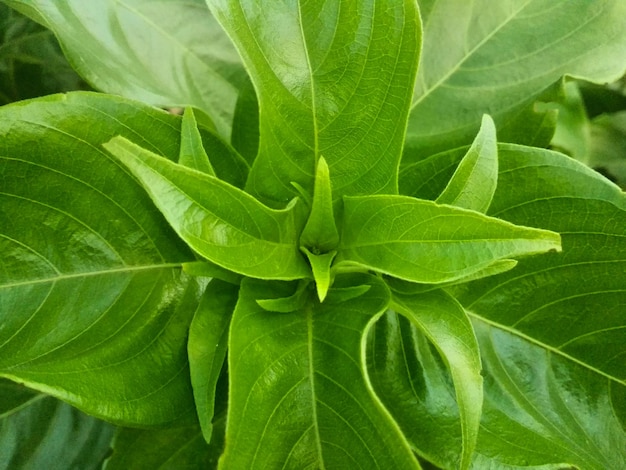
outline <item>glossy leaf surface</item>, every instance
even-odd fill
[[[70,468],[93,470],[99,469],[109,449],[114,432],[113,426],[86,415],[74,408],[53,398],[40,394],[36,394],[28,401],[24,402],[21,406],[0,415],[0,469],[33,469],[44,468],[54,470],[62,470]],[[15,392],[20,393],[16,385],[8,386],[3,383],[0,387],[0,404],[13,400]]]
[[[625,72],[623,58],[626,53],[626,38],[623,33],[626,23],[626,3],[618,0],[601,0],[597,1],[503,0],[495,3],[490,0],[467,2],[463,0],[419,0],[424,26],[424,47],[414,95],[407,139],[407,145],[419,149],[423,157],[470,142],[478,129],[481,115],[488,112],[500,128],[505,127],[546,89],[566,74],[601,82],[615,80]],[[500,133],[501,140],[508,141],[506,134]],[[529,131],[521,135],[528,139]],[[516,134],[513,127],[509,132]]]
[[[194,260],[193,255],[169,228],[141,187],[100,146],[116,132],[131,137],[160,153],[175,159],[178,151],[180,118],[123,99],[84,93],[79,93],[11,105],[0,110],[0,322],[0,374],[47,392],[93,414],[117,422],[148,425],[163,423],[194,416],[186,353],[186,333],[198,296],[196,282],[181,274],[181,262]]]
[[[485,216],[476,212],[403,196],[366,196],[362,197],[345,197],[344,202],[343,234],[337,260],[354,263],[409,281],[424,283],[443,283],[463,278],[487,267],[500,259],[540,253],[560,249],[560,239],[557,233],[513,225],[507,222]]]
[[[202,0],[168,0],[156,2],[149,0],[108,0],[93,2],[74,0],[59,2],[48,0],[5,0],[6,3],[52,29],[58,38],[72,66],[96,89],[160,106],[194,106],[204,111],[210,116],[221,135],[229,136],[237,96],[236,85],[243,75],[238,55]]]
[[[254,281],[244,281],[230,331],[229,371],[231,379],[226,449],[221,461],[221,468],[350,468],[354,467],[407,469],[419,467],[396,425],[372,393],[368,380],[364,375],[364,346],[362,337],[369,324],[385,309],[389,301],[389,291],[379,280],[370,276],[345,276],[335,284],[341,285],[342,280],[351,285],[366,284],[372,286],[368,291],[348,302],[331,303],[332,291],[324,304],[317,304],[311,292],[311,300],[302,310],[291,313],[271,313],[259,307],[255,300],[269,296],[284,297],[289,294],[289,285]]]
[[[209,6],[231,36],[240,51],[257,91],[260,115],[260,148],[247,186],[251,193],[269,201],[277,201],[283,204],[297,194],[290,184],[294,180],[307,190],[312,190],[317,158],[324,156],[328,162],[336,195],[397,191],[395,170],[399,161],[420,47],[421,29],[415,2],[410,0],[373,2],[284,2],[249,0],[207,0]]]
[[[197,252],[212,262],[240,274],[263,279],[296,279],[308,277],[310,271],[298,250],[299,244],[298,236],[301,223],[296,200],[284,210],[270,209],[245,192],[209,175],[178,165],[143,148],[122,137],[115,137],[103,146],[114,155],[136,176],[175,231]]]
[[[455,299],[441,291],[434,291],[426,293],[411,295],[393,293],[393,308],[404,316],[428,338],[439,352],[448,368],[454,384],[460,419],[462,439],[462,453],[458,463],[459,468],[465,469],[469,467],[476,444],[481,416],[483,397],[483,382],[481,374],[481,364],[478,344],[470,321],[464,310]]]

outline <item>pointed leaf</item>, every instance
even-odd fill
[[[342,238],[337,260],[357,263],[365,267],[406,280],[423,283],[441,283],[457,280],[484,269],[500,259],[534,254],[560,249],[560,239],[558,233],[514,225],[505,221],[485,216],[476,212],[403,196],[344,197],[344,214]]]
[[[421,27],[414,0],[371,2],[276,2],[272,0],[206,0],[212,11],[233,39],[241,54],[256,87],[260,113],[260,148],[247,187],[251,193],[269,201],[284,203],[297,194],[290,183],[295,181],[308,190],[312,189],[316,162],[321,154],[327,158],[336,195],[397,191],[396,170],[399,161],[420,47]]]
[[[498,162],[495,127],[493,121],[488,115],[484,115],[480,130],[468,152],[462,160],[448,184],[436,201],[441,204],[448,204],[485,213],[490,205],[497,186],[498,170]]]
[[[8,4],[50,28],[58,38],[72,66],[95,88],[105,92],[124,96],[158,106],[195,106],[208,114],[221,135],[228,138],[237,95],[237,82],[243,73],[238,55],[202,0],[170,0],[159,2],[147,0],[106,0],[88,3],[81,0],[68,0],[61,2],[46,0],[5,0]]]
[[[231,381],[225,452],[220,463],[222,468],[355,468],[392,468],[407,469],[419,467],[398,428],[372,393],[364,368],[363,332],[384,311],[389,301],[389,292],[382,282],[371,276],[353,275],[336,280],[339,285],[369,284],[371,288],[365,293],[349,302],[319,304],[313,296],[302,310],[289,314],[273,314],[261,309],[255,299],[266,297],[270,293],[279,298],[288,292],[283,284],[244,280],[239,301],[234,314],[230,335],[229,370]]]
[[[215,172],[207,155],[202,142],[202,138],[197,126],[197,122],[194,115],[193,108],[188,107],[184,111],[181,128],[181,147],[180,149],[178,163],[198,171],[203,172],[212,176],[216,176]]]
[[[237,299],[238,287],[215,279],[207,286],[190,325],[188,344],[188,351],[191,380],[197,412],[203,435],[207,443],[211,440],[213,418],[214,414],[216,387],[226,356],[228,332],[230,321]]]
[[[298,249],[299,222],[297,218],[295,202],[282,211],[268,208],[246,193],[214,177],[187,168],[160,157],[122,137],[116,137],[105,144],[105,148],[119,159],[139,180],[179,236],[201,255],[222,267],[240,274],[265,279],[296,279],[308,277],[310,271]]]
[[[194,260],[194,256],[169,227],[140,186],[100,146],[113,135],[120,134],[138,139],[146,146],[170,158],[178,158],[180,118],[120,98],[87,93],[74,93],[2,107],[0,116],[0,286],[0,374],[54,395],[92,414],[112,421],[147,426],[194,418],[193,401],[188,375],[186,344],[187,329],[199,295],[199,285],[180,271],[181,262]]]
[[[319,301],[323,302],[332,283],[331,265],[337,253],[335,250],[322,254],[313,254],[305,248],[302,248],[302,250],[308,258],[316,285]]]
[[[393,294],[393,308],[403,315],[426,336],[440,353],[450,372],[454,385],[459,412],[462,435],[462,451],[458,468],[467,469],[471,462],[478,434],[481,416],[483,397],[483,388],[481,372],[481,363],[478,345],[471,323],[461,305],[454,299],[440,290],[414,295]]]
[[[493,117],[499,129],[505,127],[538,98],[542,92],[567,74],[598,82],[612,81],[622,76],[626,68],[623,58],[626,54],[626,3],[620,0],[577,0],[556,2],[552,0],[480,0],[472,2],[461,0],[418,0],[424,24],[424,44],[419,74],[417,78],[407,136],[408,145],[419,149],[423,157],[461,145],[470,143],[478,128],[482,114],[487,113]],[[504,132],[500,132],[500,140],[510,141]],[[511,136],[515,136],[515,129],[510,127]]]

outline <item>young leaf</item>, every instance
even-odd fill
[[[396,171],[399,162],[420,48],[421,28],[416,2],[412,0],[325,2],[277,2],[273,0],[240,1],[232,0],[208,0],[209,7],[233,39],[241,54],[257,90],[260,116],[260,141],[259,154],[253,165],[247,189],[262,200],[282,204],[297,195],[291,182],[295,181],[308,190],[312,189],[316,163],[322,154],[329,163],[336,198],[343,194],[397,193]]]
[[[323,302],[326,297],[328,290],[332,284],[331,265],[337,253],[336,251],[320,254],[315,254],[303,247],[302,250],[308,258],[316,284],[317,291],[320,302]]]
[[[237,300],[238,287],[218,280],[212,280],[207,286],[190,325],[188,344],[188,352],[191,380],[198,417],[204,438],[208,444],[211,440],[216,388],[217,382],[226,357],[228,330],[231,316]]]
[[[479,133],[444,190],[435,202],[442,203],[486,213],[496,189],[498,174],[498,162],[495,127],[493,121],[488,115],[484,115]]]
[[[181,144],[178,163],[187,167],[207,174],[212,176],[216,176],[215,172],[212,166],[209,158],[204,148],[201,135],[198,129],[196,120],[194,115],[193,108],[189,107],[184,110],[181,128]]]
[[[97,89],[158,106],[193,106],[204,111],[212,120],[220,135],[228,138],[237,97],[237,83],[244,74],[239,58],[230,41],[202,1],[172,0],[165,2],[148,2],[141,0],[127,0],[121,3],[115,0],[105,0],[87,3],[82,0],[66,0],[61,3],[48,0],[4,0],[7,4],[53,30],[74,69]]]
[[[370,285],[370,290],[348,302],[331,304],[310,302],[303,309],[289,314],[273,315],[259,307],[256,300],[271,295],[279,298],[289,294],[288,285],[245,279],[232,322],[229,341],[230,400],[228,413],[225,451],[220,463],[223,468],[352,468],[356,465],[365,468],[418,469],[419,465],[394,422],[372,392],[365,370],[364,331],[386,308],[389,302],[389,292],[384,284],[375,277],[366,275],[337,276],[337,286]]]
[[[295,201],[282,211],[268,208],[246,193],[216,178],[184,167],[162,158],[120,137],[114,137],[104,147],[126,165],[139,180],[175,231],[199,254],[222,267],[243,275],[265,279],[297,279],[310,277],[310,270],[298,250],[298,232],[300,224]]]
[[[434,284],[455,281],[485,269],[496,261],[509,258],[541,253],[552,250],[560,250],[560,236],[555,232],[514,225],[505,221],[485,216],[476,212],[403,196],[344,197],[344,215],[342,239],[336,262],[354,262],[370,269],[409,281]]]
[[[424,44],[407,133],[407,146],[420,149],[422,157],[470,143],[477,130],[482,114],[489,113],[494,119],[500,132],[500,141],[510,141],[509,137],[531,138],[525,133],[521,135],[507,125],[540,97],[543,92],[567,74],[597,82],[613,81],[622,76],[625,70],[626,39],[623,20],[626,16],[626,2],[616,0],[556,2],[552,0],[500,0],[496,3],[490,0],[467,2],[463,0],[419,0],[424,26]],[[506,126],[511,130],[508,136],[501,129]],[[535,120],[545,118],[540,114],[536,114]]]
[[[403,315],[425,335],[440,353],[449,370],[454,384],[459,411],[462,434],[462,450],[459,468],[464,469],[469,468],[477,440],[480,423],[483,398],[483,382],[481,374],[481,363],[478,345],[471,323],[462,306],[453,298],[440,290],[414,295],[393,294],[393,308]]]

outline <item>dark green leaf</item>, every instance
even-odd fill
[[[0,110],[0,325],[0,374],[61,398],[92,414],[120,423],[154,425],[194,417],[193,400],[188,374],[186,347],[187,329],[200,294],[198,284],[180,271],[181,263],[195,258],[169,227],[140,186],[100,146],[118,132],[138,140],[144,145],[175,160],[180,143],[180,118],[123,99],[87,93],[77,93],[7,106]]]
[[[308,190],[312,189],[317,159],[323,155],[329,163],[335,195],[398,191],[395,171],[399,161],[420,47],[421,29],[415,2],[410,0],[373,2],[290,2],[277,2],[270,0],[208,0],[209,6],[238,46],[256,88],[260,115],[260,146],[247,187],[251,193],[274,203],[283,204],[297,194],[290,182],[295,181]]]
[[[344,213],[342,239],[336,261],[357,264],[396,277],[410,281],[424,283],[439,283],[455,281],[484,269],[502,259],[540,253],[552,250],[560,250],[560,239],[557,233],[515,225],[468,210],[403,196],[344,197]]]
[[[296,199],[284,210],[270,209],[245,192],[221,180],[174,163],[151,152],[122,137],[115,137],[103,146],[121,161],[139,180],[179,236],[201,255],[221,267],[248,276],[265,279],[296,279],[310,277],[310,270],[299,252],[299,232],[302,223]]]
[[[389,301],[389,292],[381,281],[369,275],[340,276],[335,283],[340,287],[365,284],[371,286],[368,291],[346,303],[331,303],[332,290],[327,303],[319,304],[312,295],[308,304],[298,312],[277,314],[265,311],[255,301],[268,296],[283,297],[290,292],[284,284],[245,280],[232,322],[229,353],[230,399],[225,452],[221,463],[224,468],[383,468],[406,469],[419,467],[397,426],[373,394],[363,365],[364,353],[363,335],[369,326],[385,309]]]

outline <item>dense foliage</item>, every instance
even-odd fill
[[[1,0],[0,100],[0,133],[0,468],[152,469],[157,468],[460,468],[623,469],[626,465],[626,196],[626,94],[620,78],[626,70],[626,3],[621,0],[289,0],[101,0]],[[97,90],[47,94],[87,87]]]

